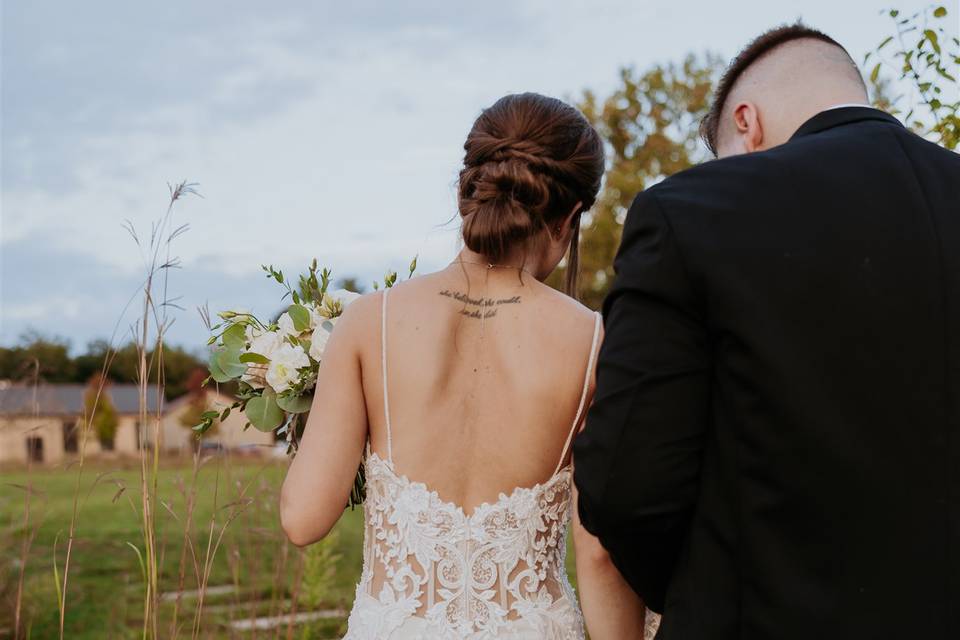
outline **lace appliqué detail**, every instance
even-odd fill
[[[411,637],[482,640],[493,638],[583,639],[584,635],[580,611],[565,572],[565,537],[570,516],[572,479],[569,466],[562,469],[544,483],[500,495],[496,502],[480,504],[469,517],[460,506],[442,500],[425,485],[397,474],[389,462],[371,453],[366,460],[367,494],[365,506],[364,566],[349,624],[348,639]]]

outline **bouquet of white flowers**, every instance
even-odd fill
[[[246,428],[252,426],[262,431],[274,431],[287,442],[287,455],[294,455],[310,409],[318,371],[329,336],[345,307],[361,294],[343,289],[330,290],[331,272],[326,268],[318,273],[317,261],[313,260],[307,274],[300,276],[296,289],[290,285],[282,272],[271,265],[262,267],[268,276],[287,289],[282,299],[290,298],[292,303],[274,322],[264,323],[251,313],[229,310],[218,313],[221,322],[210,328],[214,334],[207,343],[212,346],[209,361],[209,376],[205,382],[234,383],[238,385],[237,401],[223,409],[203,412],[200,423],[193,428],[199,435],[210,429],[217,420],[224,421],[233,410],[243,411],[247,419]],[[361,466],[350,499],[350,506],[361,504],[364,493],[364,480]],[[389,271],[382,284],[388,288],[396,283],[398,274]],[[410,264],[408,278],[416,270],[416,257]]]

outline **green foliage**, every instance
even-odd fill
[[[608,169],[602,190],[591,212],[584,218],[580,251],[581,270],[580,299],[591,308],[599,308],[609,288],[613,275],[612,265],[626,212],[636,194],[666,177],[706,159],[709,155],[698,137],[699,123],[708,110],[714,80],[721,68],[720,59],[710,54],[702,57],[691,55],[678,64],[655,65],[643,71],[628,67],[621,70],[619,86],[607,97],[601,98],[590,91],[585,91],[578,105],[598,131],[605,142]],[[564,270],[560,269],[551,276],[549,283],[560,289],[564,279]]]
[[[358,279],[354,277],[347,277],[340,279],[336,284],[337,289],[343,289],[363,294],[365,289]]]
[[[285,417],[284,413],[277,403],[276,393],[271,388],[266,388],[261,395],[252,398],[245,404],[245,414],[254,427],[262,431],[272,431],[280,427]]]
[[[104,449],[112,451],[118,424],[118,419],[116,411],[109,396],[106,381],[97,374],[91,379],[84,396],[84,419],[86,420]]]
[[[17,344],[10,347],[0,347],[0,378],[28,383],[33,381],[35,372],[39,381],[50,383],[84,383],[102,371],[104,363],[110,354],[109,344],[104,339],[89,343],[84,353],[71,357],[69,342],[63,339],[46,337],[36,332],[30,332],[21,336]],[[165,393],[167,400],[182,396],[187,391],[187,382],[190,372],[205,365],[196,355],[181,347],[173,347],[165,345],[163,349]],[[118,349],[114,355],[107,376],[109,380],[121,383],[137,383],[139,355],[135,344],[131,343]],[[157,384],[155,370],[149,383]],[[146,355],[150,360],[155,354],[151,351]]]
[[[293,322],[295,329],[300,332],[306,331],[309,327],[310,321],[310,314],[306,307],[299,304],[295,304],[288,307],[288,312]]]
[[[8,379],[18,381],[32,382],[35,377],[43,381],[56,383],[85,381],[94,372],[89,372],[86,376],[78,375],[77,362],[69,356],[70,343],[62,338],[47,338],[36,332],[28,332],[22,336],[16,346],[0,348],[0,379]]]
[[[936,141],[949,149],[957,149],[960,144],[960,88],[957,71],[960,66],[960,39],[950,34],[945,26],[951,17],[946,7],[938,5],[905,17],[895,8],[887,12],[894,25],[894,33],[884,38],[874,51],[869,52],[864,59],[865,64],[875,59],[868,79],[874,87],[874,104],[901,118],[918,133]],[[907,99],[907,106],[901,109],[900,104],[907,97],[902,95],[891,98],[888,93],[889,85],[882,79],[881,70],[885,67],[890,69],[899,80],[909,82],[914,94]]]
[[[287,291],[281,299],[290,296],[294,304],[299,304],[303,301],[321,302],[330,284],[332,273],[329,269],[318,270],[318,262],[315,257],[311,263],[306,274],[300,274],[296,288],[292,287],[285,277],[282,271],[276,269],[271,265],[261,265],[262,270],[266,273],[266,277],[273,280],[282,285]]]
[[[298,609],[308,611],[319,610],[336,606],[337,590],[338,582],[336,572],[341,555],[336,552],[340,544],[338,530],[303,550],[303,570],[298,596]],[[304,624],[300,631],[299,637],[305,640],[318,637],[330,637],[324,631],[324,627],[329,626],[329,621],[321,621]]]
[[[209,428],[205,432],[205,434],[216,434],[220,421],[220,411],[212,411],[208,409],[206,395],[202,393],[200,394],[193,394],[189,400],[186,410],[179,416],[178,421],[180,425],[191,430],[198,423],[209,417],[211,421]]]
[[[340,546],[338,532],[334,532],[304,550],[304,560],[303,573],[299,596],[299,603],[304,609],[313,610],[332,605],[336,592],[336,568],[341,556],[337,552],[337,548]]]

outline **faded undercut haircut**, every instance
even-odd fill
[[[734,58],[721,77],[716,89],[713,102],[709,111],[701,123],[700,133],[706,145],[715,156],[717,155],[718,137],[724,107],[736,83],[749,67],[774,49],[788,42],[803,39],[812,39],[827,43],[840,49],[849,58],[853,73],[864,87],[863,79],[855,62],[843,46],[825,33],[798,22],[794,24],[780,26],[767,31],[754,39]]]

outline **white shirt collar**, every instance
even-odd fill
[[[845,103],[843,104],[834,105],[823,110],[823,111],[827,111],[836,109],[852,107],[874,108],[870,105],[861,103]]]

